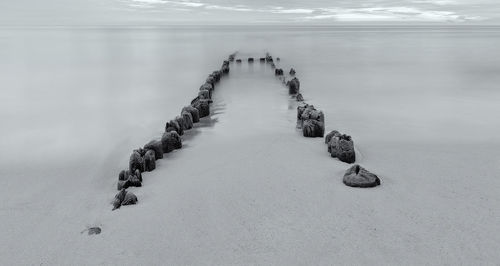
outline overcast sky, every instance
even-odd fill
[[[0,25],[158,25],[181,24],[268,24],[272,23],[285,24],[315,24],[372,23],[395,24],[417,23],[460,24],[500,24],[500,0],[362,0],[358,1],[344,0],[276,0],[272,1],[256,0],[138,0],[0,0]]]

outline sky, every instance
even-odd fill
[[[271,1],[255,0],[103,0],[0,0],[0,25],[28,25],[33,26],[58,25],[208,25],[268,24],[327,25],[348,24],[352,23],[409,24],[500,24],[500,0],[366,0],[355,1],[345,0],[277,0]]]

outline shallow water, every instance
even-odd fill
[[[0,147],[3,151],[0,163],[1,193],[4,197],[0,213],[4,228],[15,228],[5,239],[17,241],[29,231],[41,231],[54,220],[47,218],[38,226],[26,221],[51,216],[62,221],[71,222],[69,202],[75,199],[89,201],[84,204],[89,215],[77,227],[93,221],[94,208],[113,196],[117,173],[127,166],[130,151],[161,135],[166,121],[174,117],[195,95],[208,73],[219,68],[222,60],[236,50],[241,57],[261,56],[267,51],[281,58],[280,66],[294,67],[301,82],[301,90],[306,100],[325,112],[327,130],[336,129],[353,136],[361,163],[383,176],[383,186],[393,193],[394,201],[404,200],[409,206],[423,206],[413,212],[403,204],[390,210],[395,217],[401,214],[412,217],[416,227],[415,236],[403,234],[410,228],[390,223],[402,242],[422,236],[422,232],[445,232],[441,237],[450,241],[443,249],[457,255],[461,245],[469,242],[489,244],[487,231],[498,230],[492,219],[499,213],[493,209],[498,204],[500,145],[498,118],[500,94],[498,87],[500,80],[500,30],[496,28],[242,28],[233,27],[197,29],[182,28],[86,28],[0,29],[0,118],[2,122]],[[265,116],[267,112],[281,112],[292,119],[295,106],[285,99],[253,91],[253,79],[274,81],[257,61],[251,69],[244,63],[240,68],[232,66],[238,82],[227,83],[249,100],[241,108],[250,112],[242,119],[220,108],[220,128],[205,133],[227,136],[250,134],[253,127],[272,135],[273,127],[287,126]],[[471,238],[453,239],[463,228],[478,228]],[[428,251],[438,247],[418,242],[401,251],[419,248]],[[493,249],[474,253],[491,258],[496,254]],[[232,134],[226,124],[240,127]],[[451,216],[449,220],[438,215],[444,212]],[[460,197],[460,209],[453,204]],[[264,109],[252,113],[257,105]],[[461,220],[465,214],[473,218]],[[271,82],[268,89],[277,88]],[[88,197],[94,191],[100,195]]]

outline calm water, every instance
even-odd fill
[[[281,65],[295,67],[301,80],[304,97],[326,111],[327,121],[333,127],[350,133],[363,142],[389,142],[404,145],[431,145],[443,143],[470,144],[499,143],[500,81],[500,30],[495,28],[230,28],[127,28],[83,29],[50,28],[30,29],[0,29],[0,113],[3,156],[0,162],[0,175],[36,178],[71,175],[75,177],[114,180],[116,170],[126,164],[130,150],[161,134],[164,122],[174,116],[194,95],[207,74],[220,66],[221,60],[234,51],[258,56],[268,51],[282,58]]]

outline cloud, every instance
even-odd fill
[[[212,5],[208,5],[204,7],[207,9],[214,9],[219,10],[234,11],[245,12],[256,11],[256,10],[243,6],[228,6]]]
[[[445,5],[452,5],[459,4],[454,0],[414,0],[411,2],[421,4],[428,4],[444,6]]]
[[[278,14],[310,14],[314,12],[316,10],[312,9],[306,9],[302,8],[294,9],[274,8],[275,9],[271,9],[270,12]]]
[[[204,3],[185,1],[179,1],[159,0],[130,0],[133,2],[128,6],[140,6],[153,7],[157,5],[162,5],[169,4],[174,6],[189,7],[201,7],[205,5]]]
[[[457,6],[459,1],[467,1],[465,0],[409,0],[399,1],[406,4],[398,6],[386,5],[394,2],[391,0],[366,0],[358,7],[349,7],[348,2],[339,2],[343,4],[336,7],[321,6],[329,3],[319,2],[306,2],[301,6],[295,4],[288,6],[264,6],[254,2],[239,0],[238,3],[245,3],[247,4],[226,5],[218,3],[221,1],[207,0],[201,2],[190,0],[130,0],[129,7],[138,8],[138,9],[145,8],[161,7],[186,11],[190,9],[205,15],[215,11],[226,12],[244,12],[249,21],[266,20],[279,21],[283,22],[290,21],[300,21],[304,22],[313,21],[328,21],[351,22],[359,21],[363,22],[372,21],[385,21],[390,22],[394,21],[409,22],[460,22],[476,20],[480,20],[484,18],[477,15],[468,15],[463,12],[447,8],[449,6]],[[317,3],[314,5],[308,3]]]
[[[355,21],[401,21],[424,22],[436,22],[453,21],[457,22],[471,20],[477,20],[481,17],[461,15],[451,11],[431,10],[427,10],[414,7],[395,6],[393,7],[380,7],[358,8],[324,8],[320,9],[319,13],[311,16],[305,16],[297,19],[305,21],[314,20],[327,20],[346,21],[350,22]]]

